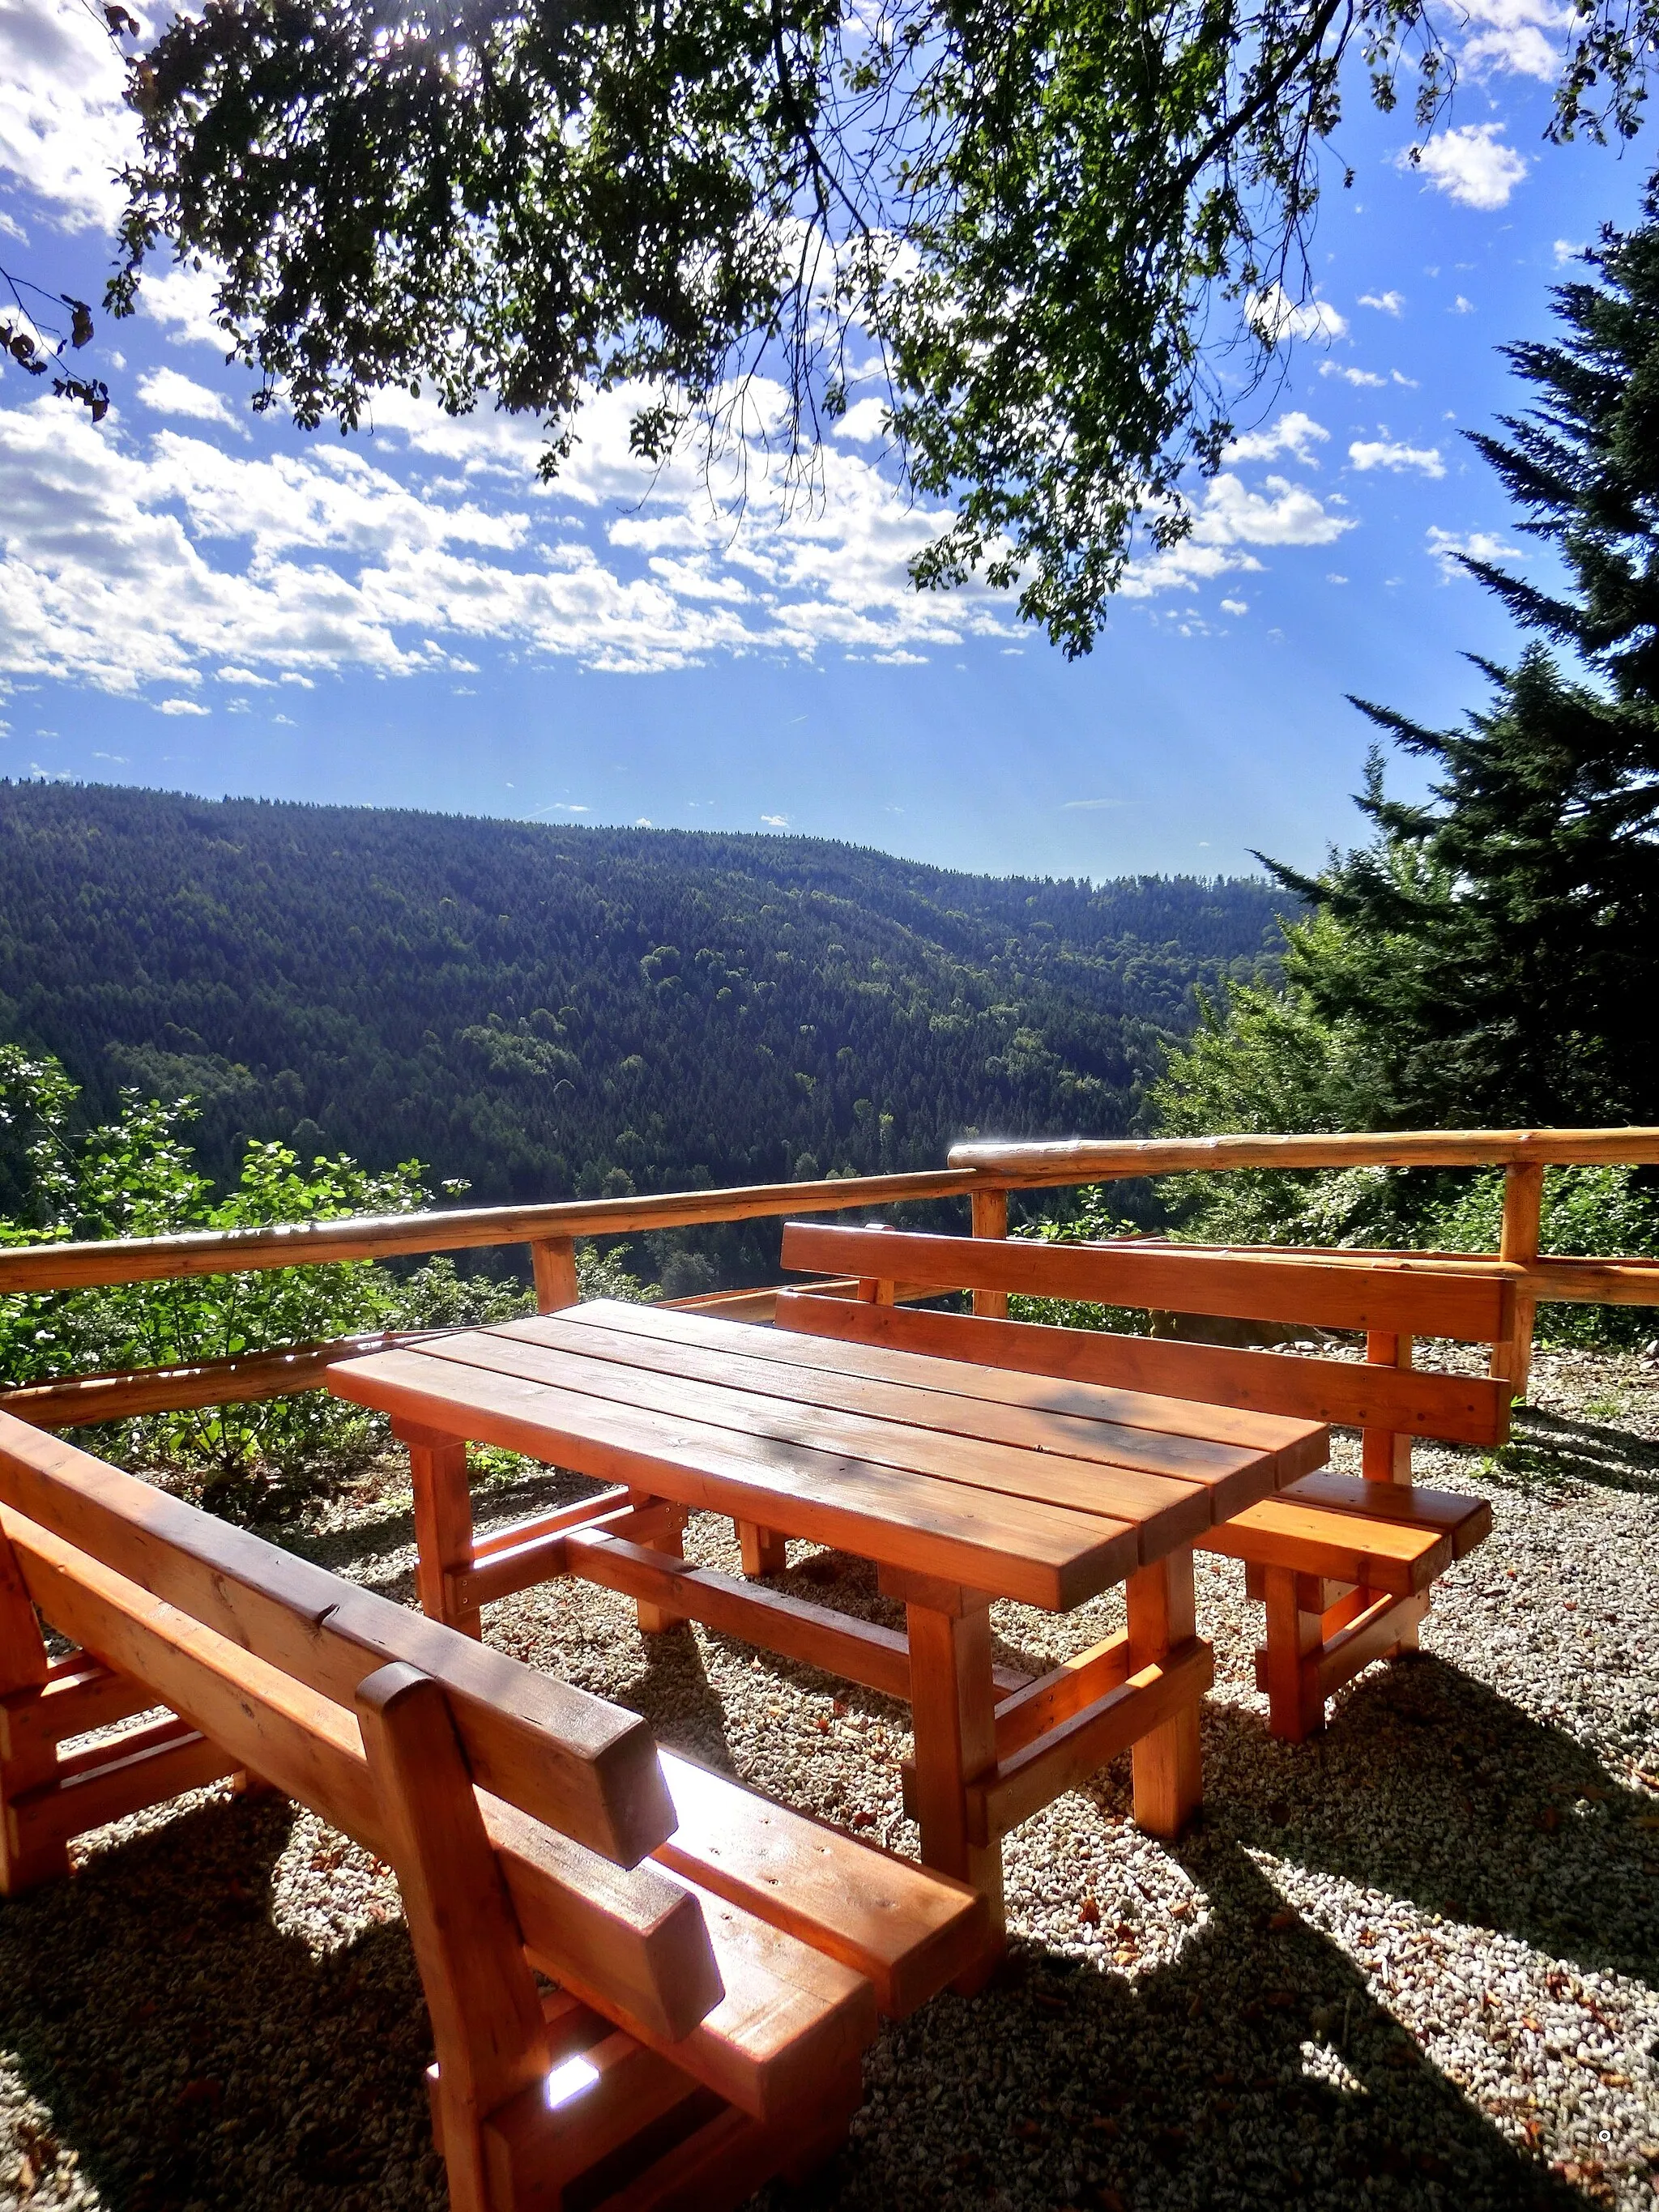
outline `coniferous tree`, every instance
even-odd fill
[[[1286,979],[1326,1020],[1363,1026],[1377,1039],[1378,1122],[1585,1122],[1659,1120],[1659,1030],[1650,1016],[1659,972],[1659,178],[1649,185],[1642,227],[1625,235],[1607,229],[1588,258],[1600,277],[1555,289],[1563,339],[1505,348],[1516,374],[1540,395],[1527,416],[1503,418],[1510,439],[1474,438],[1523,510],[1522,527],[1555,550],[1566,576],[1558,593],[1474,559],[1463,564],[1540,637],[1509,668],[1479,659],[1494,690],[1491,703],[1456,731],[1433,731],[1364,700],[1356,703],[1404,750],[1431,762],[1437,772],[1425,802],[1389,797],[1376,759],[1359,805],[1377,832],[1370,847],[1339,855],[1313,880],[1269,862],[1282,884],[1310,898],[1340,927],[1292,943]]]

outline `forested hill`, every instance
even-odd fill
[[[1190,1024],[1192,984],[1255,971],[1273,955],[1280,896],[1261,882],[1139,878],[1105,884],[975,878],[811,839],[538,826],[398,811],[195,799],[123,788],[0,783],[0,1036],[56,1052],[102,1110],[122,1086],[204,1099],[200,1157],[222,1174],[245,1134],[290,1136],[304,1149],[344,1149],[377,1167],[413,1155],[485,1198],[538,1197],[939,1164],[963,1133],[1112,1133],[1131,1126],[1164,1034]]]

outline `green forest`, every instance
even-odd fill
[[[1106,883],[976,878],[820,841],[540,825],[39,783],[0,783],[0,1037],[61,1060],[94,1121],[113,1112],[121,1091],[200,1101],[192,1138],[198,1165],[225,1184],[250,1139],[284,1139],[303,1157],[344,1152],[375,1170],[417,1158],[437,1182],[465,1181],[477,1200],[553,1199],[942,1164],[947,1145],[967,1133],[1115,1133],[1135,1127],[1170,1040],[1193,1030],[1195,993],[1268,978],[1293,899],[1262,881],[1146,878]]]

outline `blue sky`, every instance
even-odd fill
[[[825,448],[822,500],[792,510],[763,480],[741,529],[714,513],[690,463],[651,492],[628,463],[623,404],[597,410],[562,487],[536,484],[537,425],[483,413],[458,423],[400,397],[380,405],[371,435],[306,434],[249,411],[247,377],[223,367],[199,279],[177,270],[149,285],[141,316],[100,329],[95,361],[118,402],[100,428],[13,374],[0,374],[0,772],[578,822],[800,830],[995,873],[1238,872],[1255,847],[1302,865],[1348,836],[1369,728],[1345,702],[1355,691],[1430,720],[1453,718],[1484,695],[1467,653],[1511,653],[1515,633],[1485,593],[1447,568],[1446,547],[1525,548],[1491,473],[1461,437],[1518,399],[1496,348],[1549,330],[1548,290],[1601,221],[1634,218],[1647,154],[1541,143],[1561,11],[1553,0],[1475,0],[1455,107],[1419,170],[1402,165],[1410,121],[1376,115],[1356,80],[1338,149],[1357,174],[1346,192],[1334,166],[1313,243],[1316,294],[1182,552],[1137,568],[1091,657],[1070,664],[990,595],[914,594],[902,569],[921,529],[884,478],[873,401]],[[79,0],[0,0],[0,260],[18,274],[100,295],[126,126],[109,50]]]

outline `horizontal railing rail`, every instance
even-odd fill
[[[530,1248],[538,1307],[551,1311],[576,1299],[575,1240],[969,1196],[975,1237],[1006,1235],[1009,1193],[1186,1173],[1353,1167],[1504,1168],[1506,1175],[1502,1242],[1496,1255],[1400,1250],[1390,1256],[1476,1270],[1496,1261],[1520,1269],[1513,1339],[1493,1353],[1493,1370],[1524,1391],[1538,1302],[1659,1305],[1659,1258],[1540,1254],[1539,1224],[1544,1168],[1554,1164],[1659,1164],[1659,1127],[1574,1130],[1445,1131],[963,1143],[952,1148],[946,1169],[545,1204],[460,1208],[142,1238],[33,1244],[0,1250],[0,1297],[516,1245]],[[67,1376],[0,1389],[0,1406],[53,1429],[261,1399],[322,1387],[328,1364],[399,1340],[390,1333],[113,1374]],[[720,1291],[678,1304],[746,1320],[770,1320],[775,1290]],[[1264,1258],[1316,1257],[1339,1263],[1388,1256],[1380,1248],[1243,1247]],[[901,1296],[925,1297],[926,1286],[903,1285]]]
[[[143,1238],[35,1244],[0,1251],[0,1296],[95,1287],[516,1244],[559,1244],[641,1231],[961,1196],[984,1182],[975,1170],[948,1170],[546,1204],[436,1210],[380,1217],[327,1219],[242,1231],[204,1231]]]
[[[1054,1187],[1194,1172],[1249,1170],[1308,1170],[1366,1166],[1439,1168],[1568,1164],[1659,1164],[1659,1127],[1633,1127],[1577,1130],[1447,1131],[1311,1134],[1233,1134],[1176,1139],[960,1143],[951,1149],[948,1164],[1007,1188]]]

